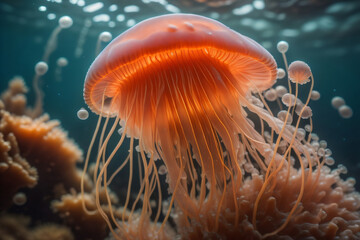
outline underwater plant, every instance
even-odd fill
[[[96,202],[97,209],[107,223],[114,239],[170,239],[173,234],[164,230],[170,216],[174,221],[177,234],[184,239],[255,239],[288,237],[298,239],[309,237],[323,238],[360,237],[360,195],[354,191],[352,179],[344,181],[338,176],[346,170],[343,166],[331,171],[327,164],[332,165],[331,150],[313,134],[312,111],[308,105],[311,99],[319,99],[318,95],[313,92],[314,80],[310,67],[302,61],[295,61],[289,65],[285,54],[290,46],[282,40],[277,46],[284,59],[286,70],[278,69],[273,56],[255,41],[228,28],[215,20],[192,14],[172,14],[149,19],[139,23],[116,38],[101,52],[92,64],[87,74],[84,89],[84,98],[91,110],[100,116],[87,154],[83,175],[86,174],[93,146],[100,129],[102,118],[106,118],[100,134],[93,179],[95,184]],[[112,211],[112,201],[106,189],[126,164],[130,164],[127,194],[121,218],[116,217]],[[126,136],[130,138],[129,152],[113,174],[109,169],[110,163],[118,160],[115,155],[124,142]],[[130,197],[132,188],[134,164],[137,152],[141,182],[135,199],[131,206]],[[164,203],[160,175],[165,173],[171,197],[167,208],[162,212]],[[100,190],[105,192],[110,214],[106,214],[100,202]],[[278,86],[273,88],[277,78],[284,78],[288,72],[288,88]],[[303,101],[299,97],[300,86],[309,82],[308,93]],[[108,145],[111,139],[118,138],[117,131],[121,134],[116,147],[109,152]],[[277,101],[279,111],[271,109],[267,103]],[[86,207],[82,185],[82,205],[85,211],[92,213]],[[110,117],[116,118],[107,132]],[[160,168],[156,161],[160,159],[164,164]],[[157,204],[152,204],[152,199],[157,199]],[[140,213],[135,213],[138,205]],[[124,217],[128,208],[130,213]]]

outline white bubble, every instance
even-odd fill
[[[232,13],[235,15],[245,15],[253,11],[254,7],[252,5],[248,4],[243,6],[242,6],[238,8],[233,9]]]
[[[134,5],[130,5],[125,7],[124,8],[124,12],[127,13],[139,12],[140,10],[140,8],[138,6]]]
[[[41,76],[45,74],[48,70],[48,64],[46,62],[42,61],[38,62],[35,66],[35,71],[37,75]]]
[[[59,26],[64,29],[68,28],[72,26],[73,22],[72,18],[68,16],[64,16],[60,18],[59,21]]]
[[[290,106],[294,106],[296,102],[295,100],[296,100],[295,96],[293,94],[287,93],[282,96],[282,100],[283,104],[289,107]]]
[[[287,124],[290,124],[293,120],[291,113],[288,114],[287,111],[283,110],[279,112],[278,112],[277,116],[280,120],[284,122],[286,118],[287,113],[288,115]]]
[[[126,23],[127,27],[131,27],[135,25],[136,23],[137,22],[133,19],[129,19]]]
[[[352,117],[353,113],[352,109],[347,105],[342,105],[344,106],[341,106],[338,110],[341,117],[347,119]]]
[[[88,13],[92,13],[101,9],[102,7],[103,9],[104,3],[100,2],[98,2],[91,4],[86,6],[86,7],[83,8],[83,11]]]
[[[108,42],[111,41],[112,37],[112,34],[110,32],[104,31],[106,32],[102,32],[99,36],[99,39],[104,42]]]
[[[287,93],[288,93],[287,88],[281,85],[280,85],[275,88],[275,89],[277,93],[278,97],[281,97]]]
[[[269,101],[275,101],[277,98],[277,93],[275,89],[271,88],[264,93],[264,97]]]
[[[345,101],[342,97],[338,96],[336,96],[332,98],[331,102],[332,106],[336,109],[338,109],[342,106],[345,105]]]
[[[286,53],[288,50],[289,46],[287,42],[285,41],[280,41],[279,43],[278,41],[277,48],[280,53]]]
[[[64,67],[68,65],[68,60],[64,57],[60,57],[59,59],[58,57],[57,64],[59,67]]]
[[[320,99],[320,95],[321,96],[319,92],[315,90],[314,89],[311,93],[311,100],[312,100],[316,101]]]
[[[46,6],[40,6],[38,9],[39,11],[44,12],[47,10]]]
[[[165,165],[161,165],[158,169],[159,176],[160,175],[165,175],[167,173],[167,169]]]
[[[79,111],[78,109],[77,116],[80,120],[86,120],[89,116],[89,114],[87,110],[83,108],[82,107]]]
[[[280,68],[278,68],[277,71],[277,79],[283,79],[284,78],[286,74],[284,69]]]
[[[330,157],[326,157],[325,159],[325,163],[329,166],[331,166],[335,164],[335,162],[334,158]]]
[[[21,206],[23,205],[27,202],[27,198],[25,194],[21,192],[17,193],[16,193],[13,198],[13,203],[16,205]]]

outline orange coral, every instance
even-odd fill
[[[250,178],[246,179],[236,195],[238,203],[240,217],[238,226],[234,226],[235,213],[234,204],[232,200],[232,193],[228,192],[221,210],[218,230],[215,232],[215,216],[218,205],[205,206],[198,220],[190,218],[190,227],[185,215],[179,209],[173,215],[177,224],[178,230],[183,239],[262,239],[263,234],[272,231],[284,222],[299,193],[301,182],[301,171],[291,168],[291,180],[286,182],[287,171],[283,171],[278,174],[276,187],[265,194],[258,211],[257,230],[252,225],[251,220],[254,203],[264,181],[262,176],[255,174]],[[312,173],[312,181],[306,182],[304,196],[299,207],[284,230],[267,239],[287,238],[292,239],[303,239],[311,237],[318,239],[360,239],[360,194],[354,191],[352,178],[344,182],[339,176],[340,172],[338,169],[332,171],[327,167],[322,167],[317,183],[315,183],[318,171]]]
[[[26,96],[24,95],[28,90],[26,86],[23,78],[19,76],[15,76],[12,80],[10,80],[8,89],[4,92],[1,94],[1,98],[4,104],[3,106],[5,110],[11,113],[18,115],[23,115],[25,111],[26,107]]]
[[[17,142],[15,136],[11,133],[5,136],[0,131],[0,197],[0,209],[4,209],[11,205],[12,198],[19,189],[23,187],[33,187],[37,184],[38,180],[37,170],[30,165],[20,154]]]
[[[107,235],[109,230],[106,223],[103,219],[101,215],[96,209],[94,196],[88,193],[84,195],[86,207],[92,211],[91,214],[87,212],[86,213],[82,207],[81,196],[82,195],[73,193],[75,194],[67,194],[62,196],[60,201],[53,201],[52,206],[53,210],[59,214],[65,221],[68,225],[72,227],[74,232],[78,239],[91,239],[95,240],[100,239],[104,239]],[[113,203],[117,202],[116,196],[113,196]]]
[[[44,186],[53,187],[55,184],[60,182],[64,184],[65,188],[78,188],[80,185],[80,174],[75,164],[82,160],[82,152],[73,141],[67,138],[67,134],[59,127],[60,123],[54,120],[50,121],[48,115],[43,115],[42,117],[35,119],[25,116],[16,116],[4,111],[1,112],[0,131],[5,135],[12,134],[16,139],[18,143],[20,151],[32,166],[36,167],[39,173],[39,178],[47,180],[40,183]]]
[[[29,227],[31,221],[29,217],[13,215],[6,214],[8,215],[0,215],[0,239],[5,240],[58,240],[74,240],[74,237],[71,231],[66,227],[55,224],[47,224],[39,225],[34,228]]]

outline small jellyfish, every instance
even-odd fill
[[[338,110],[341,117],[347,119],[352,117],[353,113],[352,108],[347,105],[342,105]]]
[[[22,192],[19,192],[15,194],[13,198],[13,203],[16,205],[20,206],[24,205],[27,201],[27,199],[26,195]]]
[[[335,162],[334,158],[330,157],[326,157],[325,159],[325,163],[329,166],[331,166],[335,164]]]
[[[83,108],[82,107],[79,111],[78,109],[77,116],[80,120],[86,120],[89,116],[89,114],[87,110]]]
[[[275,101],[277,98],[277,93],[275,89],[271,88],[265,92],[264,95],[265,99],[269,101]]]
[[[283,104],[289,107],[290,105],[290,107],[295,106],[296,102],[296,98],[293,94],[287,93],[282,96],[282,100]]]
[[[321,96],[319,92],[315,90],[314,89],[311,93],[311,100],[312,100],[316,101],[320,99],[320,95]]]
[[[278,97],[282,97],[287,93],[288,93],[287,87],[286,89],[284,86],[280,85],[275,88],[275,89],[277,93]]]
[[[300,84],[304,84],[310,81],[310,79],[309,79],[311,76],[312,75],[310,67],[304,62],[302,61],[293,61],[289,66],[288,72],[289,74],[289,78],[292,82]]]
[[[325,148],[327,147],[327,142],[324,140],[320,140],[319,143],[320,147]]]
[[[96,53],[95,51],[96,56],[100,53],[101,49],[101,43],[104,42],[110,42],[112,39],[112,34],[109,32],[105,31],[105,32],[100,33],[100,35],[99,35],[96,47]]]
[[[279,111],[277,115],[277,116],[280,120],[284,122],[287,114],[287,111],[283,110],[281,111]],[[290,114],[288,115],[287,124],[290,124],[293,120],[292,115]]]
[[[284,69],[280,68],[278,68],[277,71],[277,79],[283,79],[285,77],[286,73]]]
[[[297,103],[295,111],[299,117],[301,113],[301,118],[303,119],[307,119],[311,117],[312,115],[312,110],[309,106],[305,106],[302,103],[298,104]]]
[[[336,109],[338,109],[342,106],[345,105],[345,101],[342,97],[338,96],[336,96],[332,98],[331,102],[332,106]]]
[[[306,135],[306,131],[302,128],[298,128],[296,135],[296,136],[300,141],[304,139]]]

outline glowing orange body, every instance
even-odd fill
[[[196,204],[189,199],[187,184],[179,184],[182,175],[194,157],[204,173],[213,190],[217,186],[222,186],[230,172],[228,167],[241,175],[236,158],[239,142],[238,134],[242,132],[254,138],[259,137],[251,129],[240,104],[249,105],[245,97],[251,92],[260,92],[272,86],[276,78],[276,64],[272,56],[256,42],[232,30],[218,22],[201,16],[186,14],[173,14],[158,17],[143,21],[114,39],[98,56],[87,73],[84,90],[85,101],[94,112],[118,117],[126,122],[127,133],[131,136],[139,139],[140,149],[148,153],[158,152],[168,168],[170,189],[177,190],[176,197],[180,206],[187,213],[196,215]],[[225,163],[219,136],[229,154],[227,163]],[[209,202],[214,195],[210,194]],[[103,96],[105,101],[102,109]],[[240,180],[235,184],[241,184]]]

